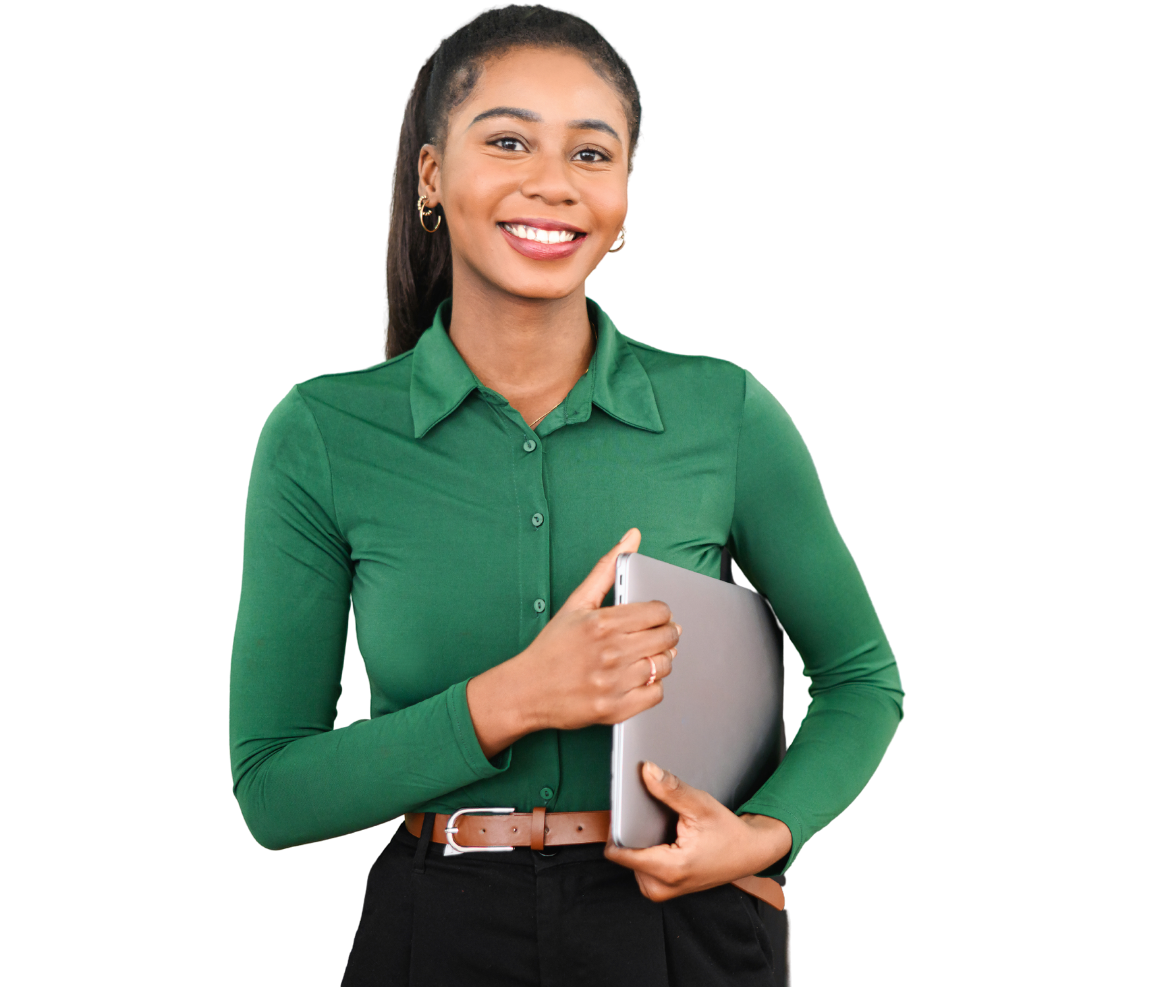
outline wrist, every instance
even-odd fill
[[[467,685],[467,699],[476,736],[486,757],[492,757],[526,735],[542,728],[538,707],[526,686],[529,680],[518,662],[519,655],[472,678]]]
[[[739,817],[748,827],[756,845],[754,856],[760,860],[759,870],[772,864],[788,855],[793,847],[793,835],[786,823],[773,817],[755,813],[746,813]]]
[[[542,701],[542,695],[536,686],[538,679],[530,667],[528,652],[522,652],[491,670],[497,676],[497,697],[502,706],[508,708],[512,725],[519,737],[546,728],[550,725]]]

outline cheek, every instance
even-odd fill
[[[627,210],[626,183],[602,186],[593,190],[590,199],[591,210],[600,226],[617,231],[623,224]]]
[[[631,199],[627,198],[627,192],[621,192],[613,198],[611,204],[611,214],[614,218],[614,224],[620,226],[626,222],[628,209],[631,209]]]
[[[452,214],[454,222],[470,237],[482,236],[492,232],[492,221],[502,200],[515,190],[516,182],[514,177],[499,172],[495,169],[481,167],[445,176],[444,190],[445,210]]]

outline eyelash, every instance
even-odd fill
[[[586,161],[582,163],[594,164],[607,163],[611,161],[611,156],[601,149],[594,147],[586,147],[576,152],[571,160],[577,159],[579,155],[585,153],[597,155],[598,159],[591,161]],[[520,148],[504,146],[507,144],[517,145],[523,149],[523,143],[519,138],[511,137],[495,138],[489,142],[491,145],[499,147],[503,150],[516,150]]]

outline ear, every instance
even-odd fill
[[[424,144],[420,151],[420,160],[417,167],[420,174],[420,183],[418,183],[418,195],[426,196],[430,199],[439,197],[443,195],[440,154],[434,144]]]

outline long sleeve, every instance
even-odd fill
[[[784,758],[769,780],[738,811],[765,814],[784,821],[793,833],[793,847],[788,857],[764,873],[776,876],[793,863],[805,842],[850,804],[873,774],[901,719],[903,694],[895,660],[859,573],[833,522],[810,455],[787,413],[760,383],[747,373],[739,444],[731,548],[735,559],[756,588],[766,596],[802,658],[811,683],[808,711]]]
[[[511,754],[507,751],[490,763],[476,739],[465,695],[466,679],[417,704],[334,730],[347,630],[353,572],[349,548],[336,517],[328,453],[312,413],[296,387],[271,414],[259,441],[248,492],[242,590],[232,656],[230,730],[234,790],[248,827],[259,843],[273,849],[324,839],[380,824],[424,802],[508,769]]]

